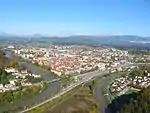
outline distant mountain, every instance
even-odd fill
[[[83,35],[79,36],[74,36],[59,38],[53,38],[49,39],[49,41],[54,43],[55,44],[72,44],[83,45],[81,44],[85,45],[98,46],[103,45],[116,47],[123,48],[143,48],[148,49],[150,48],[150,44],[148,43],[142,43],[145,42],[150,42],[150,36],[149,38],[147,37],[142,37],[129,35],[125,35],[103,36],[90,36]]]
[[[6,40],[12,41],[15,40],[15,42],[20,42],[29,41],[31,43],[42,43],[53,44],[70,45],[74,44],[75,45],[82,45],[99,46],[103,45],[106,46],[110,46],[122,48],[127,48],[146,49],[150,49],[150,37],[143,37],[131,35],[79,35],[75,36],[61,37],[51,37],[45,36],[38,34],[34,34],[36,35],[23,37],[21,36],[12,36],[8,35],[2,36],[0,34],[0,42],[3,38],[6,42]]]

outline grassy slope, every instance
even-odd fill
[[[64,95],[60,98],[59,98],[48,103],[43,106],[39,107],[34,110],[33,110],[28,113],[38,113],[36,112],[40,113],[44,112],[49,113],[74,113],[72,112],[81,113],[86,113],[91,112],[91,113],[97,108],[97,104],[94,98],[93,99],[93,95],[90,90],[88,86],[89,85],[82,86],[80,86],[74,89],[68,93]]]

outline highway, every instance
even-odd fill
[[[86,76],[79,81],[78,81],[75,83],[69,84],[71,85],[63,89],[56,95],[38,104],[32,107],[22,111],[19,113],[24,113],[36,108],[37,107],[38,107],[45,104],[50,101],[57,98],[71,90],[76,87],[82,84],[83,83],[88,81],[92,79],[95,75],[95,74],[90,75],[92,74],[87,74],[87,76]],[[103,75],[105,73],[99,73],[99,75]],[[97,72],[96,76],[98,74]]]
[[[79,75],[76,77],[81,77],[82,79],[76,82],[71,84],[65,88],[61,90],[60,91],[59,93],[52,97],[34,106],[26,109],[22,111],[18,112],[20,113],[24,113],[34,109],[47,103],[54,99],[55,99],[66,93],[76,87],[80,85],[89,81],[95,77],[102,76],[103,76],[109,73],[109,70],[105,70],[103,71],[96,71],[92,72]],[[111,69],[115,69],[114,70],[120,67],[128,67],[134,65],[132,64],[124,64],[126,65],[122,65]]]

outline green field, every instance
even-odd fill
[[[140,90],[135,88],[131,88],[125,93],[126,95],[134,93],[138,93]]]
[[[17,77],[14,75],[9,75],[8,78],[11,79],[15,79]]]

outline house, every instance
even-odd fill
[[[13,67],[9,68],[5,68],[5,71],[8,73],[17,73],[19,71],[15,68],[11,68]]]
[[[31,74],[32,76],[36,78],[40,78],[42,76],[38,74]]]
[[[11,84],[15,86],[16,84],[15,85],[16,80],[15,79],[11,79],[9,80],[10,84]]]
[[[3,84],[0,84],[0,89],[4,88],[3,87]]]
[[[22,86],[31,86],[33,84],[30,82],[22,82],[22,84],[21,82]]]
[[[23,70],[22,69],[21,74],[28,74],[28,70]]]
[[[62,72],[53,70],[51,70],[51,71],[59,76],[62,75]]]
[[[38,63],[39,61],[39,59],[34,57],[32,61],[34,63]]]

